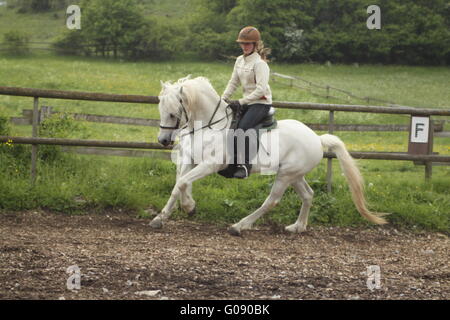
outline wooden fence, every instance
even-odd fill
[[[38,121],[53,111],[49,108],[39,111],[39,98],[64,99],[93,101],[116,102],[148,104],[155,104],[159,103],[158,97],[154,96],[128,95],[122,95],[98,93],[50,90],[10,87],[0,87],[0,95],[5,95],[27,97],[32,97],[34,101],[32,111],[24,110],[24,117],[11,119],[16,124],[33,124],[32,138],[18,137],[10,137],[0,136],[0,142],[11,141],[18,144],[32,144],[32,155],[31,178],[33,184],[36,177],[37,148],[39,144],[51,145],[93,147],[99,148],[150,149],[171,149],[162,147],[156,143],[107,141],[64,139],[38,138]],[[379,131],[391,130],[396,131],[406,130],[410,127],[400,126],[369,127],[366,125],[338,125],[334,123],[334,115],[336,111],[377,113],[388,114],[400,114],[420,116],[450,116],[450,110],[444,109],[430,109],[399,106],[393,107],[312,103],[302,102],[273,102],[274,107],[279,108],[311,110],[325,110],[329,112],[329,121],[327,125],[322,124],[312,129],[321,130],[327,129],[329,133],[339,130],[358,130],[363,129]],[[450,163],[450,156],[442,156],[431,153],[422,155],[394,152],[350,152],[355,159],[399,160],[425,164],[425,172],[426,178],[431,178],[431,168],[433,162],[442,163]],[[79,114],[74,115],[80,119],[91,121],[95,121],[155,126],[160,122],[156,119],[143,119]],[[332,171],[332,158],[336,158],[333,152],[325,152],[324,157],[328,158],[327,177],[329,191],[331,191]],[[443,121],[436,123],[432,135],[437,130],[437,134],[442,133]],[[154,151],[147,156],[160,156]],[[116,155],[126,155],[115,149]],[[162,158],[170,158],[166,151]],[[134,154],[140,154],[135,149]]]
[[[61,112],[55,111],[49,106],[41,106],[39,113],[39,124],[46,118],[58,114],[64,114],[73,117],[74,120],[80,120],[90,122],[105,123],[127,125],[158,127],[160,119],[151,119],[127,117],[103,115]],[[375,124],[334,124],[334,130],[336,131],[381,132],[389,132],[410,131],[410,125],[389,124],[383,125]],[[11,122],[17,125],[32,125],[33,110],[29,109],[22,110],[23,116],[21,117],[12,117]],[[433,121],[433,128],[436,136],[447,136],[450,132],[443,132],[444,124],[444,120],[440,120],[438,121]],[[324,131],[329,131],[329,124],[304,123],[313,130]]]
[[[347,90],[342,89],[329,85],[325,85],[316,83],[302,77],[298,76],[293,76],[272,72],[271,75],[271,81],[287,85],[293,88],[304,90],[308,92],[312,95],[320,97],[329,99],[330,98],[338,100],[343,100],[348,101],[352,99],[361,100],[367,103],[374,102],[385,104],[393,106],[397,105],[396,103],[382,99],[377,98],[368,96],[359,96]],[[289,83],[279,82],[277,81],[277,78],[287,80]],[[334,92],[341,95],[341,96],[332,95],[332,92]],[[314,89],[322,92],[321,94],[314,91]],[[302,85],[297,84],[300,81]]]

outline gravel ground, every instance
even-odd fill
[[[0,299],[271,299],[450,299],[449,239],[447,235],[436,233],[415,233],[400,231],[388,226],[365,229],[329,227],[311,227],[303,235],[291,235],[269,226],[244,232],[242,237],[233,237],[226,232],[226,228],[192,222],[187,220],[171,221],[161,230],[155,231],[148,226],[149,220],[136,218],[131,214],[116,212],[75,216],[39,211],[0,213]],[[81,289],[67,290],[67,267],[77,265],[81,274]],[[367,266],[380,266],[380,288],[367,289]]]

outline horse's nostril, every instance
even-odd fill
[[[169,144],[169,140],[167,139],[159,139],[159,141],[163,146],[167,146]]]

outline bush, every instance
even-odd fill
[[[119,51],[125,59],[138,60],[142,59],[153,60],[168,59],[173,57],[183,50],[184,45],[182,41],[183,37],[187,33],[185,29],[182,25],[165,22],[164,23],[156,20],[147,18],[140,28],[126,36],[121,44],[120,43]]]
[[[165,20],[159,20],[144,17],[136,0],[128,0],[120,2],[111,0],[92,0],[83,2],[83,30],[70,31],[63,34],[53,45],[59,54],[85,55],[100,54],[107,57],[112,51],[114,58],[119,57],[132,60],[147,59],[165,59],[173,57],[184,50],[185,45],[184,40],[188,38],[187,27],[180,23],[172,23]]]
[[[12,142],[13,141],[9,141],[5,143],[0,143],[0,163],[2,167],[2,170],[13,172],[21,172],[26,171],[23,169],[28,167],[30,160],[30,155],[29,148],[24,145],[17,145]],[[10,136],[11,132],[10,122],[8,117],[0,116],[0,136]]]
[[[8,117],[0,116],[0,136],[8,136],[10,133],[10,122]]]
[[[75,4],[80,1],[74,0],[8,0],[8,8],[14,8],[18,7],[17,12],[22,14],[30,12],[38,13],[41,12],[47,12],[52,10],[56,10],[66,8],[70,4]]]
[[[4,41],[3,43],[5,47],[6,54],[13,55],[24,55],[28,53],[29,53],[29,37],[27,34],[17,31],[10,31],[4,34]]]
[[[39,131],[39,137],[58,138],[65,138],[69,136],[72,132],[79,129],[79,125],[73,118],[73,117],[66,114],[56,114],[46,119],[40,124]],[[62,152],[60,146],[43,145],[39,147],[39,155],[40,159],[50,162],[54,162],[61,159]]]
[[[57,54],[64,55],[87,55],[87,56],[91,55],[91,52],[87,46],[85,39],[82,33],[78,30],[69,30],[64,33],[53,43],[53,47]]]
[[[234,33],[217,33],[209,29],[197,34],[193,34],[189,39],[189,43],[187,44],[187,48],[188,48],[197,54],[197,56],[206,59],[222,59],[226,55],[239,55],[238,47],[236,45],[234,41],[235,35]]]
[[[31,6],[32,11],[37,12],[41,12],[50,10],[51,6],[50,4],[50,0],[32,0],[30,4]]]

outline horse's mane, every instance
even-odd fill
[[[208,78],[202,76],[191,79],[189,74],[188,76],[179,79],[173,83],[169,81],[165,82],[161,82],[163,88],[160,94],[159,98],[169,110],[168,111],[177,114],[177,103],[182,98],[187,110],[192,111],[195,107],[198,97],[199,92],[212,92],[219,97],[217,93],[210,82]],[[181,87],[183,87],[182,91],[181,95]]]

